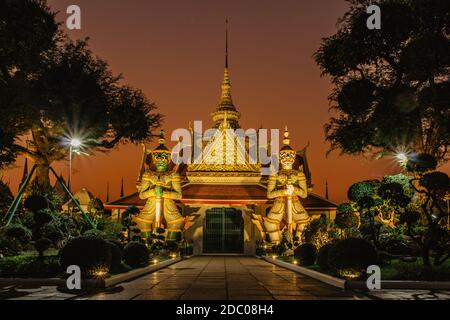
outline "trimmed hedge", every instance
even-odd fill
[[[60,263],[63,270],[66,270],[69,265],[76,265],[80,267],[83,276],[88,277],[92,276],[95,271],[100,269],[109,271],[111,267],[112,259],[111,247],[109,243],[101,238],[89,237],[84,237],[82,236],[71,240],[64,246],[60,253]]]
[[[125,246],[124,251],[124,256],[123,254],[124,261],[127,265],[133,268],[141,267],[147,265],[149,261],[150,257],[149,258],[150,253],[149,249],[143,244],[139,242],[130,242]]]
[[[331,271],[341,276],[345,272],[350,272],[354,273],[365,274],[368,266],[378,264],[378,256],[376,250],[370,242],[366,240],[358,238],[347,238],[349,239],[340,240],[329,249],[328,260],[328,265]]]
[[[309,266],[314,265],[317,257],[317,250],[315,246],[311,243],[304,243],[306,244],[302,244],[296,248],[294,254],[295,258],[299,260],[299,264],[302,266]]]
[[[317,264],[320,268],[320,269],[324,271],[328,271],[330,269],[328,263],[328,258],[331,247],[332,249],[333,244],[326,244],[319,249],[317,259]]]
[[[108,245],[109,244],[111,252],[111,270],[116,271],[120,270],[122,265],[123,253],[123,247],[120,241],[116,240],[107,240]]]

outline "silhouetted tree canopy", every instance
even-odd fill
[[[69,138],[74,137],[81,139],[83,151],[106,151],[123,142],[138,143],[152,138],[154,129],[160,126],[162,116],[155,111],[156,106],[146,98],[142,91],[122,84],[121,77],[113,74],[106,61],[95,56],[88,47],[87,40],[72,41],[60,30],[54,14],[46,5],[46,1],[32,0],[1,1],[0,8],[0,94],[2,98],[0,102],[0,168],[13,162],[18,155],[23,154],[30,158],[38,165],[35,180],[42,185],[49,185],[48,168],[53,162],[67,159]],[[22,137],[27,137],[26,148],[18,139]]]
[[[331,150],[338,149],[345,154],[362,154],[366,153],[382,155],[394,152],[398,148],[409,148],[418,153],[426,153],[435,157],[441,162],[447,161],[449,156],[450,132],[450,0],[348,0],[351,8],[338,23],[338,33],[323,39],[319,50],[315,54],[315,58],[324,75],[330,76],[334,85],[334,90],[330,97],[334,113],[326,127],[326,138],[331,144]],[[371,30],[366,27],[367,20],[370,15],[365,10],[371,4],[379,5],[381,12],[381,30]]]

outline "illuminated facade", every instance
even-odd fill
[[[289,230],[300,235],[304,227],[311,219],[324,215],[334,219],[337,206],[326,199],[312,193],[312,182],[306,154],[307,148],[296,152],[290,146],[289,133],[286,128],[283,146],[280,151],[281,170],[269,176],[262,175],[261,170],[264,166],[258,161],[250,161],[248,144],[232,135],[232,129],[239,129],[241,115],[233,103],[228,64],[228,48],[226,52],[224,77],[221,87],[220,103],[211,115],[213,126],[217,131],[209,141],[203,141],[201,147],[203,152],[200,158],[195,158],[192,152],[191,164],[174,165],[171,161],[162,171],[160,164],[165,161],[164,154],[170,154],[161,136],[159,147],[153,150],[144,147],[143,158],[138,181],[138,192],[108,203],[104,208],[112,210],[114,218],[119,219],[122,211],[132,204],[141,208],[141,215],[136,219],[141,230],[148,231],[158,226],[165,227],[169,233],[182,232],[185,239],[194,242],[194,254],[242,254],[251,255],[255,253],[256,242],[262,240],[276,242],[280,239],[282,230]]]

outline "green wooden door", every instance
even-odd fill
[[[203,252],[206,253],[231,254],[244,254],[244,223],[241,211],[231,208],[214,208],[206,211],[203,247]]]

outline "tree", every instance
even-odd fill
[[[135,206],[130,206],[123,212],[122,219],[122,223],[123,229],[127,234],[127,241],[128,243],[132,241],[133,239],[132,235],[135,234],[140,234],[141,230],[137,228],[137,224],[134,220],[133,218],[140,214],[140,209]]]
[[[37,165],[35,181],[43,186],[49,187],[49,167],[53,162],[67,159],[69,151],[68,143],[71,137],[79,138],[83,142],[82,147],[86,152],[99,151],[106,151],[123,142],[138,143],[152,138],[154,129],[161,125],[162,116],[155,112],[156,106],[148,100],[140,90],[121,84],[121,77],[114,75],[105,61],[95,56],[89,49],[86,40],[73,42],[66,37],[56,28],[52,40],[47,47],[37,49],[27,55],[39,53],[38,57],[31,64],[30,76],[18,75],[15,66],[1,65],[0,70],[6,68],[7,73],[2,75],[3,78],[13,77],[19,79],[14,82],[1,82],[4,86],[0,90],[4,90],[13,97],[16,81],[21,89],[20,99],[12,98],[3,103],[0,118],[5,118],[9,121],[0,121],[0,131],[6,132],[9,139],[0,145],[0,154],[4,154],[3,164],[12,162],[20,153],[27,156]],[[38,4],[42,12],[54,17],[43,1],[21,0],[17,3],[30,2]],[[7,1],[5,19],[10,23],[9,18],[17,8],[14,2]],[[25,148],[17,140],[24,135],[30,136]],[[35,13],[31,11],[31,17],[27,17],[28,12],[24,11],[25,18],[34,18]],[[11,125],[15,130],[10,130]]]
[[[432,155],[441,163],[449,160],[450,130],[450,14],[450,2],[446,0],[348,0],[350,9],[339,22],[337,34],[324,39],[314,58],[324,74],[330,76],[335,87],[330,97],[332,107],[336,113],[325,127],[327,141],[331,142],[331,150],[339,149],[343,154],[373,154],[381,156],[391,153],[400,148],[409,148],[418,153],[426,153]],[[366,12],[367,6],[377,4],[381,9],[382,25],[381,30],[369,30],[365,24],[370,15]]]
[[[406,223],[408,235],[419,245],[422,250],[422,257],[424,266],[427,271],[431,270],[432,266],[440,266],[450,258],[450,233],[446,227],[444,221],[450,216],[445,208],[444,198],[450,194],[450,179],[446,173],[435,171],[435,162],[429,162],[429,168],[424,165],[428,157],[421,155],[417,159],[409,160],[408,167],[410,170],[417,169],[411,173],[416,177],[411,180],[411,186],[420,196],[420,204],[418,210],[411,209],[405,213],[402,222]],[[432,253],[434,254],[434,258],[433,262],[431,261]]]
[[[6,184],[0,179],[0,221],[6,213],[10,205],[13,200],[13,195],[8,185]]]
[[[24,119],[26,108],[21,107],[26,99],[30,99],[29,92],[30,79],[35,75],[40,64],[43,54],[54,46],[60,35],[58,31],[58,25],[55,21],[55,14],[50,11],[44,0],[5,0],[0,2],[0,97],[0,153],[0,169],[14,162],[19,149],[16,142],[20,133],[24,132],[26,125]]]

